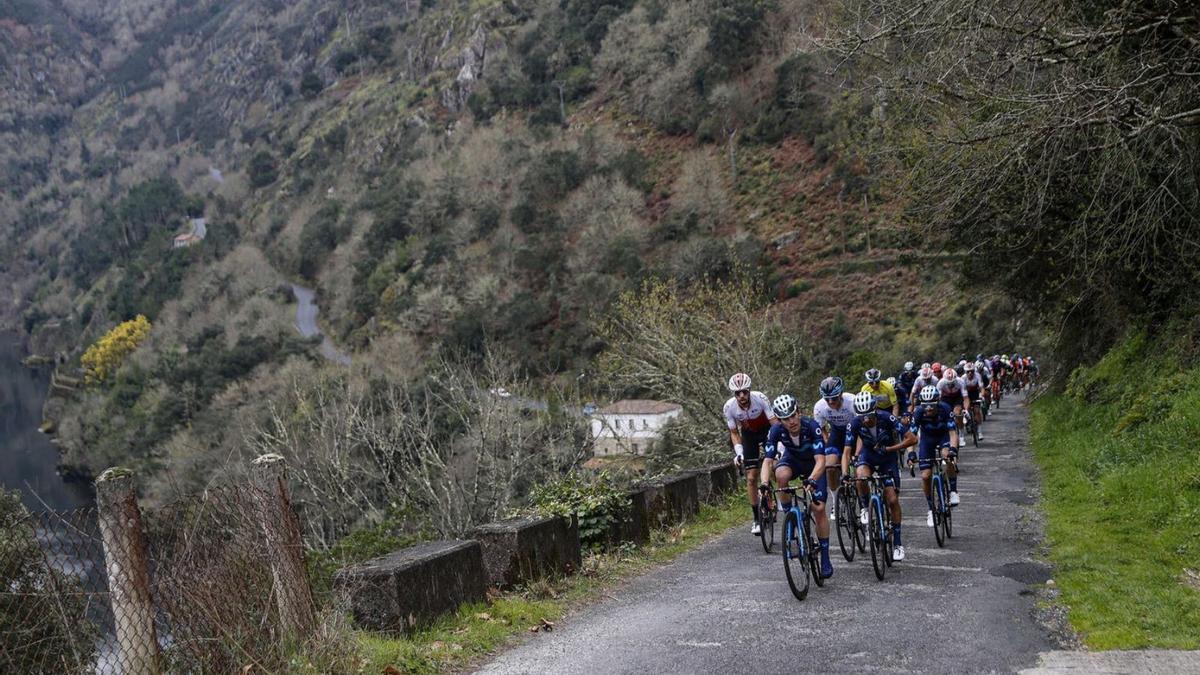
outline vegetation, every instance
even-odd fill
[[[1200,430],[1200,360],[1196,351],[1195,327],[1177,327],[1160,335],[1135,332],[1093,366],[1076,369],[1065,392],[1042,397],[1033,408],[1033,448],[1042,476],[1047,533],[1056,580],[1071,623],[1089,647],[1097,649],[1200,648],[1200,640],[1193,629],[1200,620],[1200,548],[1196,524],[1200,514],[1200,467],[1187,459],[1195,456],[1190,441]],[[1133,373],[1154,373],[1149,380]]]
[[[139,315],[133,319],[117,325],[87,350],[80,359],[85,369],[87,382],[93,384],[103,383],[120,367],[125,360],[145,339],[150,333],[151,325],[145,316]]]
[[[34,525],[16,493],[0,490],[0,588],[5,589],[0,595],[0,650],[11,667],[22,672],[37,672],[49,670],[84,671],[92,662],[95,649],[95,629],[85,616],[86,596],[78,592],[78,580],[49,566],[36,538]]]

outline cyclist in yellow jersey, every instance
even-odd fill
[[[889,412],[894,416],[898,418],[900,414],[899,401],[894,388],[890,383],[882,380],[882,375],[880,370],[873,368],[865,372],[866,382],[860,391],[873,394],[876,398],[878,409]]]

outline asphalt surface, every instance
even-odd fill
[[[824,588],[813,588],[804,602],[796,601],[787,587],[781,554],[766,555],[746,524],[611,593],[613,598],[584,608],[559,623],[553,632],[534,635],[481,668],[482,673],[713,673],[721,672],[940,673],[1011,673],[1039,665],[1039,654],[1057,648],[1051,634],[1035,618],[1035,588],[1044,584],[1051,572],[1033,554],[1042,532],[1035,512],[1035,470],[1029,457],[1026,412],[1013,396],[984,425],[985,440],[978,449],[969,446],[962,452],[961,505],[955,509],[954,537],[941,549],[925,524],[926,508],[918,480],[903,474],[901,489],[906,559],[890,568],[884,581],[875,580],[868,551],[848,564],[837,550],[836,533],[831,540],[835,573]]]
[[[345,366],[351,365],[351,357],[337,349],[330,338],[322,333],[317,323],[319,309],[315,302],[315,291],[295,284],[290,285],[297,302],[295,325],[301,336],[307,338],[317,336],[322,338],[320,352],[326,359]]]

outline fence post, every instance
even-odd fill
[[[162,664],[154,621],[155,614],[151,598],[146,537],[135,493],[132,470],[110,467],[95,480],[99,525],[105,559],[105,567],[114,619],[120,670],[135,675],[152,675],[160,672]]]
[[[303,545],[298,520],[292,506],[284,475],[284,457],[270,452],[253,460],[256,495],[260,508],[260,519],[265,537],[265,545],[273,576],[274,591],[283,629],[289,639],[304,639],[310,635],[315,625],[313,600],[304,565]]]

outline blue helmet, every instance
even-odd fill
[[[841,377],[832,376],[824,379],[820,384],[820,394],[822,398],[833,398],[841,395],[844,390],[844,383]]]

